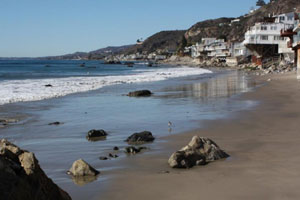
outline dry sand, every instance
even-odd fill
[[[295,74],[277,75],[272,77],[272,81],[268,82],[266,76],[260,79],[265,85],[252,92],[245,94],[241,98],[261,101],[255,109],[238,113],[234,118],[223,120],[207,121],[204,128],[183,134],[175,135],[166,138],[167,142],[163,146],[159,154],[139,155],[125,160],[130,167],[125,170],[117,172],[105,193],[101,194],[99,199],[112,200],[186,200],[214,199],[229,200],[269,200],[300,199],[300,90],[300,82],[296,80]],[[205,136],[212,139],[232,157],[227,160],[218,161],[203,167],[197,167],[187,170],[170,169],[166,163],[171,153],[184,146],[189,142],[193,135]],[[165,170],[171,173],[160,173]]]

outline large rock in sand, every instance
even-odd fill
[[[219,148],[219,146],[209,138],[205,138],[197,136],[194,136],[189,144],[178,151],[172,154],[168,161],[169,165],[173,168],[190,168],[196,165],[203,165],[213,161],[229,157],[229,155]]]
[[[4,139],[3,138],[0,142],[0,199],[7,199],[22,200],[26,199],[35,200],[71,200],[71,197],[64,191],[57,186],[51,179],[47,177],[43,170],[40,167],[38,161],[33,153],[20,149],[20,148]]]
[[[128,137],[125,141],[131,144],[138,144],[142,143],[153,142],[155,139],[152,134],[151,132],[147,131],[142,131],[144,132],[136,133],[135,133]]]
[[[75,177],[92,176],[97,176],[100,172],[95,169],[88,164],[88,163],[81,159],[80,159],[76,161],[75,161],[72,166],[68,172],[70,174]]]

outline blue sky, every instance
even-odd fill
[[[59,55],[81,51],[89,51],[112,45],[114,46],[134,43],[139,38],[146,38],[157,32],[164,30],[176,30],[187,29],[195,23],[202,20],[220,17],[237,17],[248,12],[250,8],[255,5],[256,0],[149,0],[39,0],[0,0],[0,57],[29,57],[55,55]]]

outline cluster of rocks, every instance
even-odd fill
[[[68,194],[57,186],[44,172],[40,167],[38,161],[33,153],[21,149],[17,146],[4,139],[3,138],[0,142],[0,189],[1,199],[10,199],[21,200],[25,199],[38,200],[47,200],[51,199],[64,200],[70,200],[71,198]]]
[[[172,154],[168,161],[170,167],[175,168],[190,168],[197,165],[206,165],[207,163],[222,159],[229,157],[227,153],[220,149],[218,145],[210,139],[197,136],[194,136],[188,145],[179,150]]]
[[[143,150],[148,149],[145,147],[138,147],[138,148],[134,146],[130,146],[125,148],[125,152],[128,154],[135,154],[139,153]]]
[[[78,159],[80,160],[75,161],[72,166],[68,171],[67,173],[72,176],[72,178],[76,184],[82,185],[88,182],[96,180],[97,176],[101,173],[90,165],[85,161],[82,159]],[[139,133],[135,133],[130,136],[125,140],[128,144],[132,144],[136,145],[143,144],[149,142],[151,142],[155,140],[155,139],[150,131],[144,131]],[[94,141],[99,138],[104,138],[108,135],[106,131],[102,130],[90,130],[87,134],[87,139],[90,140]],[[129,147],[125,147],[124,151],[126,154],[133,155],[138,153],[145,149],[147,149],[146,147],[142,147],[128,146]],[[98,158],[101,160],[109,160],[109,158],[116,158],[120,157],[117,154],[109,153],[108,156],[102,156]],[[119,147],[114,147],[113,150],[116,151],[120,151]]]
[[[297,70],[297,69],[293,64],[281,63],[277,64],[275,64],[264,66],[265,67],[254,65],[256,64],[245,64],[239,65],[239,69],[245,70],[249,72],[255,72],[256,75],[261,75],[274,74],[292,72]]]
[[[266,74],[282,73],[290,72],[295,71],[296,71],[296,67],[293,66],[293,64],[286,64],[284,65],[272,65],[269,67],[262,69],[263,73]]]

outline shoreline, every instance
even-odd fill
[[[205,126],[197,130],[175,135],[168,136],[159,153],[151,155],[140,155],[124,163],[132,167],[116,174],[110,182],[110,187],[96,199],[141,199],[196,199],[202,198],[213,199],[291,199],[298,199],[300,193],[297,189],[299,185],[297,167],[300,163],[300,151],[298,147],[300,137],[297,130],[299,129],[298,122],[300,118],[300,109],[297,104],[300,94],[293,91],[299,91],[300,84],[297,80],[295,72],[282,75],[274,75],[266,77],[255,77],[258,81],[265,84],[254,91],[243,94],[240,99],[260,100],[260,105],[253,109],[239,112],[234,118],[208,121],[203,122]],[[211,138],[223,149],[232,156],[229,159],[215,162],[203,167],[197,167],[187,170],[172,169],[166,164],[171,153],[186,145],[194,135]],[[269,83],[266,78],[272,78]],[[171,173],[163,173],[167,170]]]
[[[85,114],[90,105],[84,106],[81,104],[90,98],[100,100],[99,91],[103,91],[105,96],[111,96],[118,99],[116,102],[122,102],[128,98],[120,94],[124,91],[138,87],[150,86],[159,94],[147,100],[132,99],[129,101],[139,101],[143,104],[144,101],[158,101],[160,105],[171,101],[177,107],[182,104],[186,105],[186,100],[198,101],[197,106],[201,101],[200,95],[218,98],[218,88],[221,89],[221,98],[226,99],[239,93],[250,86],[244,79],[233,79],[229,75],[232,73],[236,76],[241,72],[229,72],[225,69],[224,72],[217,71],[215,76],[195,77],[176,79],[165,82],[158,82],[154,84],[130,85],[127,86],[109,87],[103,90],[93,91],[83,94],[76,94],[56,99],[48,100],[37,102],[26,103],[30,109],[29,114],[35,114],[36,118],[33,123],[24,124],[18,128],[11,126],[12,130],[7,130],[3,129],[5,135],[11,138],[18,138],[15,142],[22,147],[35,153],[39,159],[41,165],[48,175],[59,185],[64,189],[74,195],[74,199],[82,199],[87,196],[87,192],[89,191],[88,197],[94,197],[93,192],[99,191],[98,187],[107,188],[106,182],[110,182],[111,177],[118,174],[117,170],[122,170],[128,166],[127,164],[118,164],[125,160],[129,161],[135,159],[134,155],[129,157],[125,155],[120,151],[120,159],[103,162],[99,161],[97,157],[110,153],[115,141],[121,139],[121,143],[116,144],[122,148],[128,145],[123,142],[122,137],[128,136],[135,131],[142,131],[149,128],[158,136],[158,140],[152,144],[149,144],[150,150],[143,153],[137,157],[155,153],[160,150],[161,144],[166,142],[161,137],[170,134],[167,129],[167,121],[162,120],[162,124],[156,120],[156,127],[151,126],[144,124],[139,125],[135,124],[127,124],[125,129],[116,128],[108,125],[103,128],[98,122],[99,113],[94,109],[88,111],[88,115]],[[88,186],[80,188],[73,183],[70,177],[65,174],[65,170],[69,168],[73,161],[80,157],[84,158],[93,166],[104,173],[96,181],[88,184]],[[86,131],[93,128],[101,128],[112,131],[111,136],[107,142],[89,143],[84,136]],[[66,113],[59,111],[63,108],[69,110],[75,106],[77,110],[74,116],[78,115],[75,121],[69,119],[61,126],[49,126],[46,124],[57,120],[52,116],[59,116],[58,121],[61,121],[62,117],[68,117]],[[187,124],[181,123],[174,123],[179,126],[171,133],[176,135],[178,131],[189,130],[198,127],[198,123],[197,119],[201,120],[201,116],[196,116],[199,111],[195,109],[196,118],[186,119]],[[194,116],[183,112],[177,113],[179,118],[184,119],[187,115]],[[180,99],[188,97],[185,101],[179,104],[176,99]],[[114,134],[117,130],[123,130],[120,136]],[[226,108],[225,112],[231,109],[225,104],[222,109]],[[71,152],[70,149],[75,145],[78,149]],[[56,163],[54,166],[50,159],[56,159]],[[246,84],[240,88],[237,86],[243,83]],[[39,111],[40,106],[47,109]],[[80,193],[84,193],[81,197],[76,197]],[[56,155],[64,154],[64,158]],[[81,105],[83,108],[76,107],[76,105]],[[45,141],[51,148],[46,147]],[[198,93],[204,89],[205,93]],[[219,88],[217,85],[224,86]],[[195,88],[191,87],[195,84]],[[72,130],[76,130],[74,134]]]

